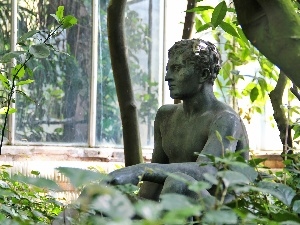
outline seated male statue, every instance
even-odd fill
[[[189,181],[199,181],[204,179],[203,174],[208,173],[214,174],[218,171],[212,166],[198,166],[206,160],[206,157],[200,156],[196,153],[206,154],[210,154],[218,157],[222,156],[222,149],[226,149],[233,152],[248,149],[248,140],[246,131],[244,125],[239,116],[231,107],[217,100],[213,92],[213,84],[219,72],[221,61],[219,52],[212,43],[199,39],[194,39],[190,40],[182,40],[174,44],[170,49],[168,53],[169,58],[166,69],[167,71],[165,79],[168,83],[170,95],[173,99],[179,99],[183,102],[179,104],[167,105],[160,107],[156,115],[154,126],[154,148],[151,163],[144,163],[116,170],[109,174],[112,179],[111,184],[122,184],[131,183],[136,185],[141,179],[143,182],[139,195],[147,199],[158,200],[161,193],[177,193],[186,195],[197,199],[197,194],[189,190],[187,185],[169,176],[168,173],[175,173]],[[216,131],[222,136],[222,144],[219,140],[216,135]],[[248,152],[241,151],[243,156],[248,160]],[[233,137],[234,141],[226,139],[227,135]]]

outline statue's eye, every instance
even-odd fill
[[[178,65],[174,65],[173,68],[174,71],[179,71],[181,68],[182,67]]]

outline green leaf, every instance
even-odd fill
[[[6,114],[7,113],[7,109],[8,110],[8,114],[11,114],[16,112],[18,111],[14,108],[9,108],[9,111],[8,108],[9,107],[4,107],[0,108],[0,114]]]
[[[26,80],[21,81],[17,83],[16,82],[16,86],[21,86],[26,84],[30,84],[30,83],[34,82],[34,80],[28,79]]]
[[[285,205],[290,206],[294,197],[295,197],[296,193],[292,188],[286,185],[280,183],[268,182],[264,182],[266,181],[258,183],[258,187],[264,189],[266,194],[270,194],[277,198],[285,204]]]
[[[250,95],[251,102],[254,102],[257,98],[259,94],[259,91],[257,87],[255,87],[251,90]]]
[[[256,167],[261,163],[267,160],[267,158],[251,158],[248,162],[248,164],[252,167]]]
[[[76,168],[62,167],[58,167],[60,168],[56,168],[59,172],[63,174],[70,179],[71,184],[75,187],[79,187],[89,183],[98,181],[107,180],[108,178],[108,176],[104,174],[98,173],[100,172],[95,172],[88,170]]]
[[[32,102],[37,102],[31,98],[24,92],[20,90],[15,90],[17,94],[20,94],[26,98],[28,98],[26,99]]]
[[[227,33],[235,37],[238,37],[239,39],[239,35],[235,29],[232,25],[226,22],[223,21],[219,24],[222,29]]]
[[[33,72],[29,67],[25,66],[25,72],[31,77],[33,77]]]
[[[221,171],[217,173],[219,177],[221,177],[225,186],[228,187],[233,186],[231,185],[242,184],[248,184],[250,181],[245,175],[239,172],[233,171]]]
[[[92,199],[92,202],[90,206],[93,210],[103,213],[112,219],[122,221],[122,220],[131,218],[134,214],[134,208],[133,206],[127,197],[122,193],[111,187],[106,187],[98,185],[93,185],[87,188],[90,189],[95,189],[93,190],[89,190],[89,197],[87,201],[91,201]],[[86,200],[85,202],[82,202],[86,204]]]
[[[300,126],[299,125],[295,125],[293,128],[293,129],[295,132],[293,138],[294,140],[298,138],[300,135]]]
[[[141,200],[136,203],[135,206],[135,208],[138,215],[142,218],[149,220],[154,220],[159,219],[160,216],[162,212],[162,205],[157,203],[157,202],[146,200],[141,201]]]
[[[210,184],[207,182],[201,181],[197,181],[199,182],[193,182],[193,183],[189,185],[189,189],[197,193],[199,193],[204,190],[207,190],[211,188],[211,184]]]
[[[267,91],[267,85],[268,87],[266,80],[263,78],[260,77],[257,79],[262,91],[264,92]]]
[[[9,80],[6,78],[7,77],[2,74],[0,74],[0,80],[2,84],[6,89],[10,89],[10,87]]]
[[[12,70],[12,76],[16,76],[20,79],[21,78],[25,75],[25,69],[23,64],[17,64]]]
[[[165,194],[161,195],[161,204],[163,208],[163,209],[168,210],[174,210],[188,208],[193,206],[193,205],[187,197],[183,195],[178,194],[174,194],[170,193],[171,194]]]
[[[241,40],[248,46],[250,46],[249,41],[246,37],[244,33],[243,34],[243,30],[239,27],[236,27],[236,29],[238,33]]]
[[[41,172],[32,170],[31,173],[32,174],[37,176],[41,174],[39,173]]]
[[[34,54],[34,57],[39,58],[45,58],[49,56],[50,54],[50,52],[46,44],[36,44],[38,45],[34,45],[30,46],[29,51],[33,56]]]
[[[236,214],[231,210],[212,210],[210,211],[209,211],[204,215],[203,222],[206,224],[238,224],[238,219]]]
[[[196,17],[195,18],[195,29],[198,30],[202,25],[202,23],[200,19]]]
[[[56,12],[56,14],[55,14],[58,20],[58,21],[62,21],[64,16],[64,6],[59,6]]]
[[[33,30],[31,31],[30,31],[26,33],[19,38],[17,42],[18,44],[21,43],[25,42],[27,39],[31,37],[37,33],[41,32],[37,30]]]
[[[219,132],[219,131],[216,130],[215,132],[218,140],[221,144],[223,142],[222,137]]]
[[[211,27],[211,23],[207,23],[203,25],[202,25],[196,29],[197,32],[201,32],[205,30],[206,30]]]
[[[5,63],[9,62],[14,58],[16,58],[20,56],[21,55],[27,53],[24,51],[15,51],[7,53],[0,59],[0,62]]]
[[[195,13],[199,12],[206,11],[204,10],[215,9],[211,6],[199,6],[195,7],[189,10],[186,10],[186,12],[197,12]]]
[[[297,213],[298,215],[300,212],[300,200],[296,200],[293,205],[293,211]]]
[[[226,139],[230,141],[236,141],[237,139],[232,136],[226,136]]]
[[[244,163],[239,163],[241,164],[236,163],[232,165],[230,165],[230,169],[233,171],[238,172],[244,175],[250,182],[254,182],[258,175],[258,172],[252,167]]]
[[[225,1],[223,1],[219,3],[215,8],[212,14],[211,22],[214,28],[216,28],[223,20],[226,14],[227,10],[227,6]]]
[[[16,174],[12,176],[12,179],[16,181],[22,182],[28,184],[33,185],[37,187],[49,190],[52,190],[61,191],[61,188],[53,181],[49,179],[38,177],[28,177],[20,174]]]
[[[64,30],[65,29],[69,28],[71,27],[76,24],[77,24],[77,20],[74,16],[70,15],[66,16],[62,22]]]

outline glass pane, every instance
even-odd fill
[[[136,102],[137,102],[142,145],[145,146],[153,145],[153,122],[158,106],[158,96],[159,56],[160,48],[159,50],[161,24],[160,11],[160,0],[133,0],[127,2],[127,6],[125,19],[126,39],[128,48],[129,64]],[[100,5],[100,30],[99,66],[98,85],[97,136],[98,142],[102,144],[111,144],[122,145],[122,127],[120,119],[118,103],[110,64],[107,35],[106,26],[106,13],[107,1],[103,0]]]
[[[33,43],[38,43],[45,40],[46,34],[58,25],[50,14],[55,14],[58,6],[61,5],[65,6],[64,13],[74,15],[78,20],[78,25],[66,31],[64,31],[49,41],[55,48],[68,54],[63,54],[53,50],[48,58],[41,60],[32,60],[27,64],[33,71],[33,78],[27,75],[28,78],[34,79],[36,82],[21,88],[30,98],[30,99],[21,95],[17,95],[17,103],[18,111],[16,115],[16,139],[20,141],[37,142],[57,142],[86,143],[88,133],[89,83],[91,71],[91,49],[92,19],[91,0],[42,0],[38,1],[32,0],[19,0],[19,36],[32,29],[40,30],[44,31],[34,37]]]
[[[10,45],[11,39],[10,41],[11,31],[11,1],[9,0],[1,0],[0,3],[0,28],[1,26],[0,33],[0,57],[6,53],[10,52]],[[8,65],[2,64],[0,64],[0,73],[4,75],[5,74],[7,75],[9,71],[8,69]],[[2,85],[2,83],[0,83],[0,88],[1,92],[0,96],[3,97],[7,97],[7,94],[3,91],[4,89]],[[0,115],[0,128],[2,134],[2,126],[4,123],[4,115]],[[7,106],[7,105],[3,98],[1,101],[0,108]],[[7,137],[7,135],[4,136]],[[6,128],[7,130],[7,125]]]

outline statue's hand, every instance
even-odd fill
[[[116,185],[122,185],[132,183],[130,184],[136,185],[138,184],[142,177],[144,172],[143,172],[142,168],[139,167],[139,165],[135,165],[135,166],[126,167],[121,169],[116,170],[108,174],[111,179],[109,183],[109,184]]]

